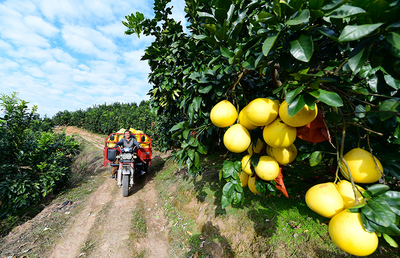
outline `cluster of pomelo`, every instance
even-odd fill
[[[318,110],[316,105],[312,108],[306,106],[293,116],[289,116],[288,107],[286,100],[281,103],[279,101],[267,98],[258,98],[253,100],[239,112],[231,102],[224,100],[215,105],[210,113],[211,120],[214,125],[222,128],[229,127],[224,134],[223,141],[226,148],[230,151],[236,153],[241,153],[247,150],[248,154],[243,157],[242,162],[242,168],[245,173],[252,176],[252,171],[250,167],[251,156],[255,153],[265,153],[260,158],[258,164],[254,168],[255,173],[262,179],[267,181],[274,180],[279,174],[279,166],[288,164],[296,158],[297,154],[297,149],[293,143],[297,136],[297,127],[301,127],[308,124],[316,118]],[[262,130],[263,139],[258,139],[255,145],[253,145],[249,131],[260,127]],[[249,182],[241,183],[245,185],[248,183],[250,190],[255,193],[253,185],[254,177],[248,177]],[[242,175],[243,180],[246,180],[246,175]]]
[[[309,208],[320,215],[331,219],[329,223],[329,233],[332,240],[339,248],[351,254],[359,256],[364,256],[372,254],[378,248],[378,237],[376,233],[371,233],[366,231],[363,226],[360,213],[353,213],[347,210],[355,205],[356,197],[359,204],[364,204],[364,199],[361,193],[366,190],[355,184],[356,192],[355,196],[352,185],[348,180],[342,180],[336,184],[329,182],[315,185],[308,190],[305,197],[306,203]],[[341,175],[350,180],[349,169],[354,182],[358,184],[365,184],[374,183],[379,180],[383,171],[382,166],[378,159],[368,152],[359,148],[355,148],[346,153],[343,157],[347,165],[342,161],[343,170]]]

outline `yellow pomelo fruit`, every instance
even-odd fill
[[[306,203],[309,208],[318,214],[324,217],[331,218],[338,213],[344,209],[343,199],[339,192],[338,193],[337,186],[333,183],[329,182],[327,183],[323,183],[312,186],[306,193],[305,198]]]
[[[252,124],[247,117],[246,112],[247,106],[245,106],[239,113],[238,119],[239,117],[239,123],[241,124],[249,130],[252,130],[258,127],[258,126]]]
[[[348,253],[357,256],[366,256],[371,254],[377,249],[379,241],[376,233],[370,233],[365,230],[363,226],[360,213],[354,213],[350,212],[346,209],[336,215],[330,220],[329,225],[329,235],[332,240],[339,248]]]
[[[248,187],[252,193],[253,192],[254,194],[258,194],[259,193],[256,189],[255,185],[256,177],[249,176],[248,181]]]
[[[243,187],[247,186],[248,184],[248,179],[249,175],[246,173],[242,171],[239,176],[240,178],[242,188]]]
[[[262,179],[268,181],[274,180],[279,174],[279,170],[280,171],[278,162],[272,157],[265,155],[266,156],[261,156],[258,163],[254,168],[255,171],[258,176]]]
[[[278,148],[270,146],[267,146],[267,154],[275,158],[280,165],[285,165],[290,163],[294,161],[297,156],[297,150],[296,145],[292,144],[288,147],[278,147]]]
[[[247,150],[249,154],[260,153],[263,148],[265,145],[263,141],[259,139],[258,139],[256,144],[257,145],[253,146],[253,142],[251,142],[251,143]]]
[[[339,181],[341,182],[336,183],[339,193],[342,197],[343,198],[344,206],[345,209],[353,207],[355,203],[355,198],[351,182],[350,182],[346,180]],[[358,204],[362,204],[364,203],[364,199],[362,196],[361,192],[365,191],[366,190],[361,187],[356,185],[356,193],[358,201]]]
[[[355,183],[362,183],[367,184],[376,182],[380,179],[381,175],[380,170],[383,174],[383,168],[379,160],[369,152],[360,148],[355,148],[347,152],[343,157],[349,167],[352,176]],[[347,179],[350,180],[347,169],[343,161],[341,163],[344,171],[341,170],[342,175]],[[375,165],[374,159],[377,163]]]
[[[273,147],[289,147],[295,140],[297,136],[297,131],[295,127],[292,127],[285,124],[279,117],[276,119],[271,123],[265,126],[263,130],[263,137],[265,142],[269,145]]]
[[[227,149],[232,152],[236,153],[240,153],[246,150],[248,150],[247,149],[251,142],[251,138],[249,133],[247,129],[243,126],[239,124],[236,124],[227,129],[228,130],[224,133],[223,140],[224,144]]]
[[[299,127],[304,126],[311,122],[316,118],[318,113],[318,109],[316,103],[313,110],[307,105],[306,105],[297,113],[291,117],[288,112],[288,105],[285,99],[281,104],[279,108],[279,116],[282,120],[285,123],[290,126],[295,127]]]
[[[250,167],[251,161],[251,155],[249,154],[243,157],[241,161],[242,165],[242,170],[249,175],[252,175],[251,166]]]
[[[210,116],[211,122],[216,126],[222,128],[227,127],[235,123],[236,119],[237,119],[238,115],[237,111],[234,105],[230,102],[226,100],[223,100],[218,103],[211,109]]]
[[[252,100],[247,106],[246,111],[246,115],[250,123],[257,126],[263,126],[268,124],[275,120],[278,115],[279,109],[279,103],[278,101],[267,98],[259,98]]]

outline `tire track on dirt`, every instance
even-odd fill
[[[57,244],[53,248],[49,257],[55,257],[53,258],[64,257],[78,257],[80,254],[80,250],[85,242],[87,238],[91,228],[96,220],[96,217],[103,208],[105,204],[111,201],[112,197],[110,193],[112,186],[110,182],[106,180],[106,182],[104,183],[92,194],[87,202],[87,206],[80,212],[73,217],[66,229],[60,236],[61,241]]]
[[[96,257],[133,257],[132,255],[136,253],[145,253],[147,257],[168,257],[168,249],[169,251],[167,232],[165,228],[166,222],[161,205],[157,206],[158,199],[156,190],[152,178],[155,172],[150,168],[148,175],[139,179],[133,188],[131,189],[128,197],[122,197],[121,189],[118,188],[114,179],[106,179],[104,183],[94,192],[90,196],[86,207],[74,217],[62,233],[60,238],[52,250],[48,257],[77,257],[81,256]],[[139,240],[130,238],[134,221],[134,210],[137,205],[146,207],[144,215],[146,219],[147,232],[145,237]],[[99,136],[92,136],[85,131],[80,129],[67,127],[65,132],[69,134],[77,133],[96,147],[103,148],[97,141],[105,141]],[[109,173],[104,173],[102,176],[108,177]]]

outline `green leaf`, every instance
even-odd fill
[[[288,113],[290,117],[294,116],[297,113],[304,107],[306,103],[303,95],[300,95],[294,99],[288,106]]]
[[[203,154],[207,154],[207,151],[204,145],[200,142],[199,143],[197,150],[199,153]]]
[[[394,78],[390,75],[385,75],[384,78],[386,83],[390,86],[396,90],[399,90],[400,88],[400,80],[398,80]]]
[[[210,91],[213,87],[214,86],[210,85],[205,87],[200,87],[198,91],[200,92],[198,93],[206,94],[210,92]]]
[[[229,59],[235,56],[234,52],[233,52],[227,48],[221,47],[220,50],[222,55],[227,58]]]
[[[184,125],[186,122],[184,121],[182,122],[181,122],[173,126],[170,130],[170,132],[172,132],[180,129],[184,129]]]
[[[195,153],[194,149],[189,149],[188,151],[187,149],[188,158],[189,156],[190,160],[194,160],[194,151]]]
[[[379,197],[384,198],[385,198],[387,203],[394,206],[395,205],[399,206],[400,204],[400,192],[391,190],[390,190],[381,194]]]
[[[259,13],[257,17],[257,23],[263,23],[268,22],[274,19],[275,19],[276,15],[275,17],[273,14],[266,12],[263,11]]]
[[[376,231],[372,226],[371,228],[370,222],[362,212],[361,214],[361,218],[364,229],[368,232],[372,233]]]
[[[329,2],[325,4],[322,8],[324,10],[331,10],[342,4],[343,4],[344,1],[342,0],[333,0],[331,1],[327,1]]]
[[[337,18],[339,19],[349,17],[358,14],[367,12],[363,9],[355,6],[345,5],[343,5],[338,8],[332,11],[331,14],[326,15],[331,18]]]
[[[224,209],[230,206],[231,204],[232,199],[228,199],[227,197],[223,195],[221,199],[221,203],[222,209]]]
[[[390,188],[389,186],[382,184],[373,184],[375,185],[368,186],[365,188],[369,191],[370,191],[373,197],[376,196],[377,196],[389,190]]]
[[[205,27],[211,34],[215,35],[218,31],[218,29],[216,25],[214,24],[204,24],[203,27]]]
[[[378,78],[375,74],[369,78],[367,82],[368,82],[368,84],[372,91],[373,90],[374,92],[378,92]]]
[[[349,67],[353,70],[351,71],[355,72],[363,66],[366,62],[369,56],[370,46],[370,44],[367,45],[362,43],[362,44],[359,45],[351,52],[350,57],[348,61]]]
[[[311,36],[302,34],[297,40],[295,40],[290,42],[290,52],[294,58],[295,58],[300,61],[305,62],[309,62],[313,54],[314,48],[312,38]]]
[[[184,139],[188,138],[188,137],[190,130],[191,129],[187,129],[185,130],[184,130],[182,134],[184,138]]]
[[[386,37],[386,39],[393,47],[399,49],[400,51],[400,34],[395,32],[390,32]]]
[[[273,0],[273,11],[276,16],[280,19],[281,15],[281,5],[279,0]]]
[[[396,99],[388,99],[386,100],[380,105],[379,110],[384,112],[380,112],[379,115],[381,121],[384,121],[390,118],[399,112],[400,100],[399,98],[394,98]]]
[[[384,23],[378,23],[374,24],[354,25],[347,25],[343,30],[341,34],[338,39],[342,42],[353,41],[357,40],[371,33],[381,26]]]
[[[396,236],[400,236],[400,230],[396,225],[392,223],[388,226],[387,227],[380,225],[375,222],[371,220],[369,220],[369,223],[372,228],[377,232],[389,235]]]
[[[311,167],[318,165],[322,160],[323,156],[321,151],[314,151],[311,155],[309,159],[310,166],[313,166]]]
[[[202,102],[202,97],[198,97],[200,96],[196,97],[193,99],[194,108],[196,112],[198,112],[201,104]]]
[[[384,234],[383,233],[383,237],[385,240],[391,247],[398,248],[399,246],[394,239],[389,236],[390,235]]]
[[[316,10],[320,10],[324,2],[324,0],[309,0],[309,7],[312,9]]]
[[[285,99],[288,105],[292,104],[291,103],[297,96],[305,87],[306,86],[301,86],[297,88],[296,89],[286,93]]]
[[[391,209],[389,205],[385,202],[376,202],[373,197],[372,199],[367,200],[367,204],[373,209],[375,213],[383,219],[384,219],[391,222],[389,223],[395,223],[396,221],[396,215]]]
[[[357,105],[355,109],[355,114],[357,118],[364,118],[366,115],[366,111],[365,107],[361,105]]]
[[[337,93],[324,90],[320,89],[318,89],[318,90],[310,92],[309,93],[309,94],[317,99],[322,102],[330,106],[336,107],[340,107],[343,106],[343,102],[339,95]]]
[[[204,12],[199,12],[196,14],[200,17],[204,17],[211,18],[215,20],[217,19],[214,17],[214,15]]]
[[[262,47],[262,51],[264,56],[267,56],[271,50],[277,38],[278,38],[279,32],[275,32],[265,40]]]
[[[223,174],[223,178],[227,178],[232,177],[232,176],[235,171],[234,165],[232,161],[230,161],[226,160],[223,164],[223,169],[222,167]]]
[[[361,211],[370,221],[375,223],[383,227],[389,227],[391,223],[392,222],[385,217],[387,216],[381,217],[381,210],[377,211],[380,213],[378,213],[374,210],[368,205],[365,205],[365,206],[361,208]],[[372,223],[371,226],[373,227]]]
[[[223,195],[228,197],[229,199],[229,196],[232,196],[232,194],[235,189],[234,184],[231,182],[227,182],[224,186],[222,190]]]
[[[194,160],[194,164],[196,168],[199,168],[200,167],[199,162],[200,164],[200,160],[199,153],[197,152],[193,153],[195,154]]]
[[[310,15],[310,11],[308,9],[304,9],[297,13],[297,15],[293,18],[287,21],[286,20],[286,25],[297,25],[308,22],[309,20]]]

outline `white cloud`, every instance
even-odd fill
[[[19,64],[13,61],[8,59],[4,59],[0,57],[0,73],[3,69],[3,71],[8,71],[10,69],[14,69],[19,67]],[[2,75],[5,76],[5,75],[6,74]]]
[[[108,60],[114,60],[117,58],[113,52],[117,49],[116,45],[114,44],[112,40],[104,36],[102,33],[91,28],[86,27],[66,25],[62,30],[62,36],[68,46],[72,48],[75,51],[82,54],[91,55],[98,58]]]
[[[41,17],[29,15],[23,18],[24,23],[30,28],[34,31],[43,36],[48,37],[52,37],[56,35],[59,31],[56,27],[44,21]]]
[[[121,23],[125,16],[138,11],[150,19],[153,15],[153,3],[149,1],[135,0],[130,1],[98,0],[8,0],[0,2],[0,94],[10,94],[14,91],[19,92],[19,98],[30,102],[30,106],[37,105],[39,114],[51,117],[59,111],[67,110],[74,111],[105,103],[111,104],[115,102],[127,103],[134,102],[138,103],[149,98],[148,91],[152,88],[147,79],[150,70],[146,61],[141,61],[145,47],[149,46],[155,38],[149,37],[123,34],[127,28]],[[181,20],[183,16],[183,0],[173,0],[173,14],[176,19]]]

